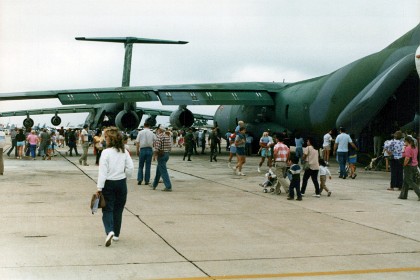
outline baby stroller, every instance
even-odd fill
[[[258,184],[263,188],[263,192],[266,193],[270,192],[274,192],[275,188],[278,183],[277,177],[272,171],[268,171],[265,175],[265,180],[262,184]]]
[[[383,155],[378,156],[380,157],[374,158],[372,159],[369,165],[365,167],[365,170],[370,170],[374,169],[375,171],[379,171],[383,168],[385,168],[385,156]]]

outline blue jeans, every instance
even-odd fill
[[[30,144],[29,148],[32,159],[33,158],[37,157],[36,156],[36,149],[37,145],[35,143],[34,145]]]
[[[127,188],[126,179],[113,181],[111,180],[106,180],[105,185],[102,191],[104,197],[106,202],[106,207],[101,210],[103,214],[102,219],[104,226],[106,235],[113,230],[115,236],[119,237],[120,233],[122,220],[122,215],[126,201],[127,197]]]
[[[156,174],[154,180],[153,185],[151,185],[155,188],[157,186],[161,176],[164,184],[166,189],[170,189],[172,188],[171,183],[167,169],[167,168],[166,164],[169,159],[169,153],[165,151],[164,155],[158,157],[157,162]]]
[[[146,164],[145,168],[144,177],[146,183],[150,183],[150,174],[153,151],[151,147],[140,148],[139,163],[139,167],[138,171],[137,180],[139,182],[143,181],[143,174],[144,164]]]
[[[295,151],[295,156],[300,159],[300,162],[303,163],[302,160],[303,152],[303,148],[301,147],[297,147]]]
[[[348,152],[337,152],[337,159],[339,164],[340,170],[340,177],[347,177],[346,168],[346,164],[348,156]]]

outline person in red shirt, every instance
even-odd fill
[[[414,180],[417,170],[418,162],[417,158],[418,156],[418,149],[415,145],[414,138],[407,136],[404,141],[405,147],[403,154],[404,159],[403,164],[404,175],[403,184],[400,194],[398,198],[401,199],[407,199],[409,189],[412,188],[417,195],[420,202],[420,190],[418,186]]]

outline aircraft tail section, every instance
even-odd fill
[[[189,42],[185,41],[174,41],[170,40],[152,39],[145,38],[131,37],[75,37],[76,40],[87,41],[108,42],[117,43],[134,44],[132,43],[153,44],[186,44]]]

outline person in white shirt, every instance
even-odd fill
[[[139,167],[137,177],[137,185],[141,185],[144,178],[145,185],[147,185],[150,183],[151,171],[151,165],[153,153],[153,144],[156,139],[156,135],[150,130],[150,125],[147,121],[144,124],[144,129],[139,132],[136,139],[136,153],[139,158]]]
[[[331,135],[332,134],[332,130],[331,130],[323,136],[323,158],[327,166],[329,164],[328,162],[329,160],[331,148],[331,143],[333,139]]]
[[[323,159],[319,159],[319,166],[320,184],[320,194],[324,189],[328,194],[330,197],[332,192],[326,187],[327,176],[329,176],[330,181],[332,179],[331,174],[327,166],[325,161]]]
[[[113,240],[115,241],[119,240],[122,220],[122,215],[127,197],[127,184],[126,180],[131,177],[134,168],[132,159],[126,150],[123,143],[122,136],[117,127],[110,127],[104,131],[106,143],[106,149],[102,151],[101,157],[99,163],[99,167],[97,185],[97,193],[99,196],[102,191],[106,204],[105,208],[102,209],[103,213],[102,219],[107,237],[105,243],[106,247],[110,246]]]
[[[82,146],[83,151],[82,155],[79,160],[79,164],[83,164],[84,166],[88,166],[87,161],[87,157],[89,145],[88,132],[88,125],[85,124],[83,127],[80,138]]]

